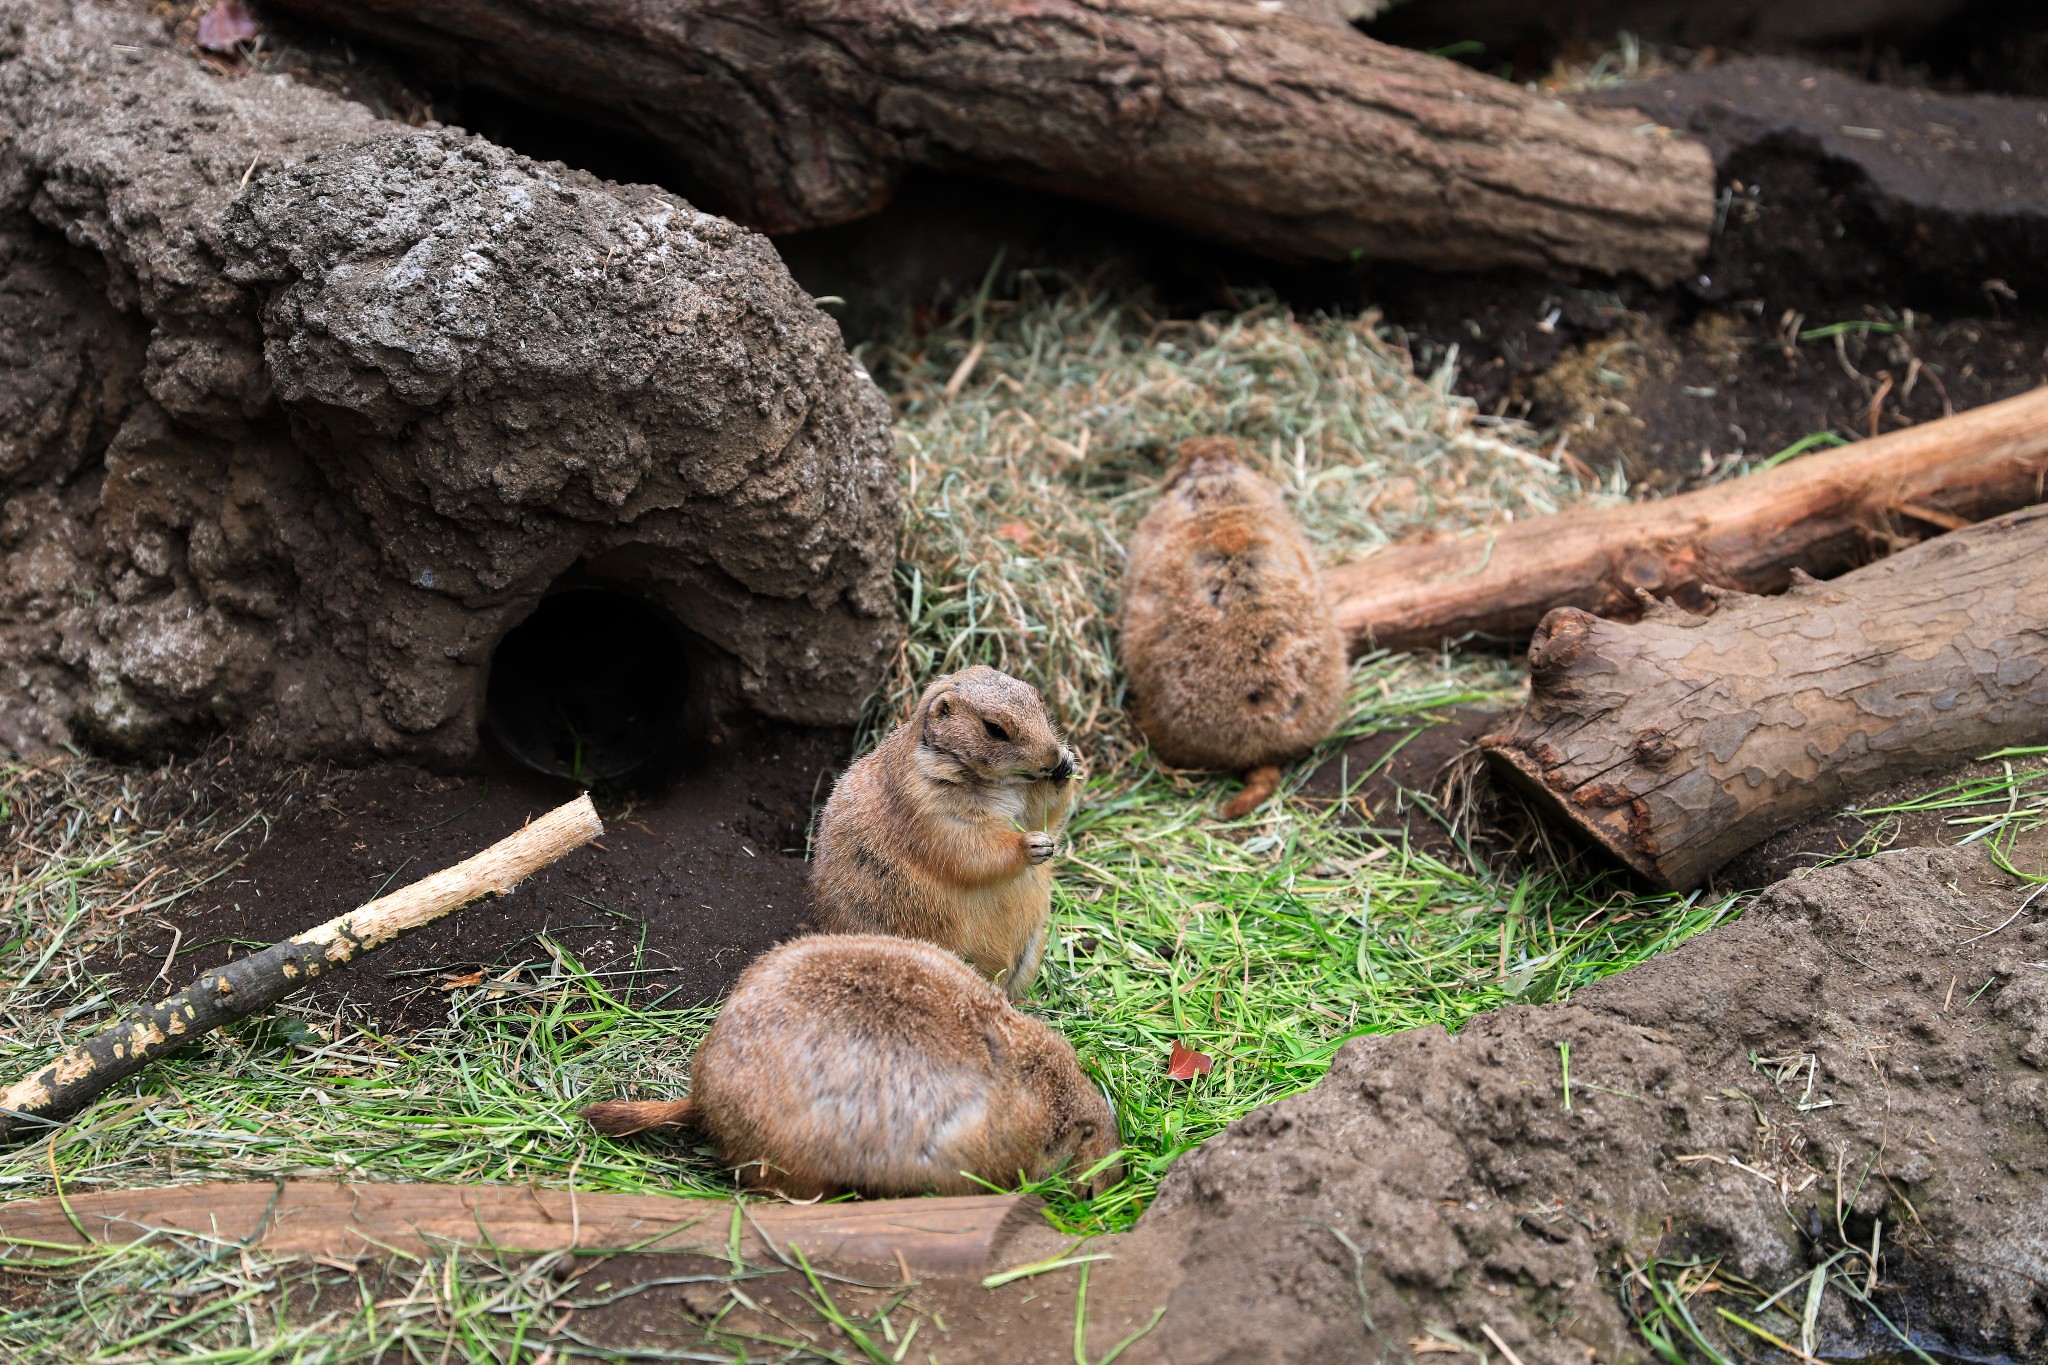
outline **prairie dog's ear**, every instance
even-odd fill
[[[950,675],[932,681],[921,695],[913,713],[917,717],[921,719],[932,715],[943,716],[950,714],[953,704],[946,699],[954,689],[955,685]]]
[[[928,739],[930,725],[933,720],[946,718],[952,713],[955,704],[951,696],[953,685],[950,680],[934,682],[921,698],[912,719],[921,743]]]

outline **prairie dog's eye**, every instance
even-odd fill
[[[984,720],[985,730],[989,737],[1000,742],[1008,742],[1011,738],[1009,732],[996,722]]]

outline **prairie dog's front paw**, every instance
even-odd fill
[[[1033,865],[1041,864],[1049,860],[1054,854],[1056,842],[1052,836],[1043,832],[1031,832],[1026,835],[1026,846],[1029,862]]]

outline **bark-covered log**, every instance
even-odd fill
[[[1637,624],[1624,626],[1566,607],[1546,616],[1530,647],[1531,696],[1524,710],[1482,745],[1494,768],[1531,795],[1546,813],[1591,838],[1645,878],[1669,890],[1691,889],[1725,861],[1788,824],[1910,772],[2048,739],[2048,507],[2036,507],[1954,532],[1828,583],[1802,578],[1782,597],[1727,596],[1705,617],[1662,605]]]
[[[340,967],[410,931],[483,898],[505,895],[523,879],[604,832],[587,794],[548,813],[469,859],[277,944],[208,972],[181,991],[131,1013],[0,1093],[0,1138],[68,1118],[116,1083],[219,1026],[265,1009]]]
[[[2040,501],[2048,478],[2048,388],[1676,497],[1538,518],[1459,538],[1394,546],[1324,572],[1339,624],[1357,648],[1424,649],[1471,634],[1509,640],[1524,638],[1552,608],[1567,606],[1605,616],[1633,616],[1643,591],[1703,610],[1711,588],[1767,593],[1782,590],[1797,570],[1821,578],[1846,570],[1878,548]]]
[[[425,56],[449,78],[507,90],[626,126],[674,152],[724,210],[768,232],[829,225],[878,210],[909,164],[967,169],[1125,209],[1201,236],[1288,259],[1384,258],[1454,268],[1632,271],[1661,284],[1691,273],[1712,227],[1713,171],[1704,150],[1629,115],[1582,112],[1452,62],[1375,43],[1354,32],[1243,0],[764,0],[279,0],[289,9]]]

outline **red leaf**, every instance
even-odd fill
[[[258,31],[255,21],[240,0],[220,0],[199,20],[196,42],[200,48],[213,53],[232,53],[239,45],[254,40]]]
[[[1169,1080],[1187,1081],[1210,1072],[1214,1064],[1210,1056],[1187,1048],[1177,1040],[1172,1043],[1167,1074]]]
[[[1034,532],[1030,527],[1020,522],[1011,522],[998,527],[995,532],[996,535],[1010,540],[1021,547],[1032,539]]]

